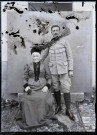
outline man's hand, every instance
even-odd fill
[[[44,86],[42,90],[43,92],[47,92],[48,91],[48,87],[46,86]]]
[[[73,71],[69,71],[68,74],[70,78],[73,77]]]

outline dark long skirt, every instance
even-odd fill
[[[20,109],[21,108],[17,116],[16,117],[18,121],[17,120],[17,124],[21,127],[19,128],[25,129],[29,129],[34,127],[38,127],[44,125],[49,125],[52,121],[53,118],[55,118],[55,111],[54,100],[52,95],[50,91],[46,92],[48,93],[43,92],[40,90],[38,91],[34,91],[33,90],[32,95],[24,95],[21,99],[21,105]]]

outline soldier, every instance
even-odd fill
[[[63,37],[56,42],[49,48],[45,49],[42,53],[42,60],[44,60],[49,53],[50,62],[49,60],[49,66],[52,78],[52,85],[54,90],[54,94],[57,105],[56,112],[55,112],[56,114],[60,112],[62,110],[61,103],[61,95],[59,87],[60,84],[64,95],[64,98],[66,106],[66,114],[71,120],[75,120],[75,118],[72,112],[71,113],[70,104],[70,90],[71,82],[71,78],[73,75],[73,61],[72,52],[69,44],[67,40],[63,39],[65,38]],[[57,25],[53,25],[51,28],[51,32],[53,36],[53,38],[55,38],[59,36],[60,34],[60,27]]]

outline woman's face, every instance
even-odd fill
[[[36,63],[40,61],[40,57],[41,57],[40,53],[36,52],[34,52],[33,54],[32,52],[32,56],[33,62],[35,62]]]

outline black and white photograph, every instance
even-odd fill
[[[95,42],[96,25],[95,16],[95,8],[96,2],[60,2],[48,1],[44,2],[10,1],[1,2],[1,68],[1,113],[1,132],[43,132],[86,132],[90,132],[95,133],[96,129],[96,112],[95,108],[96,102],[95,66],[96,62],[95,55],[96,51]]]

